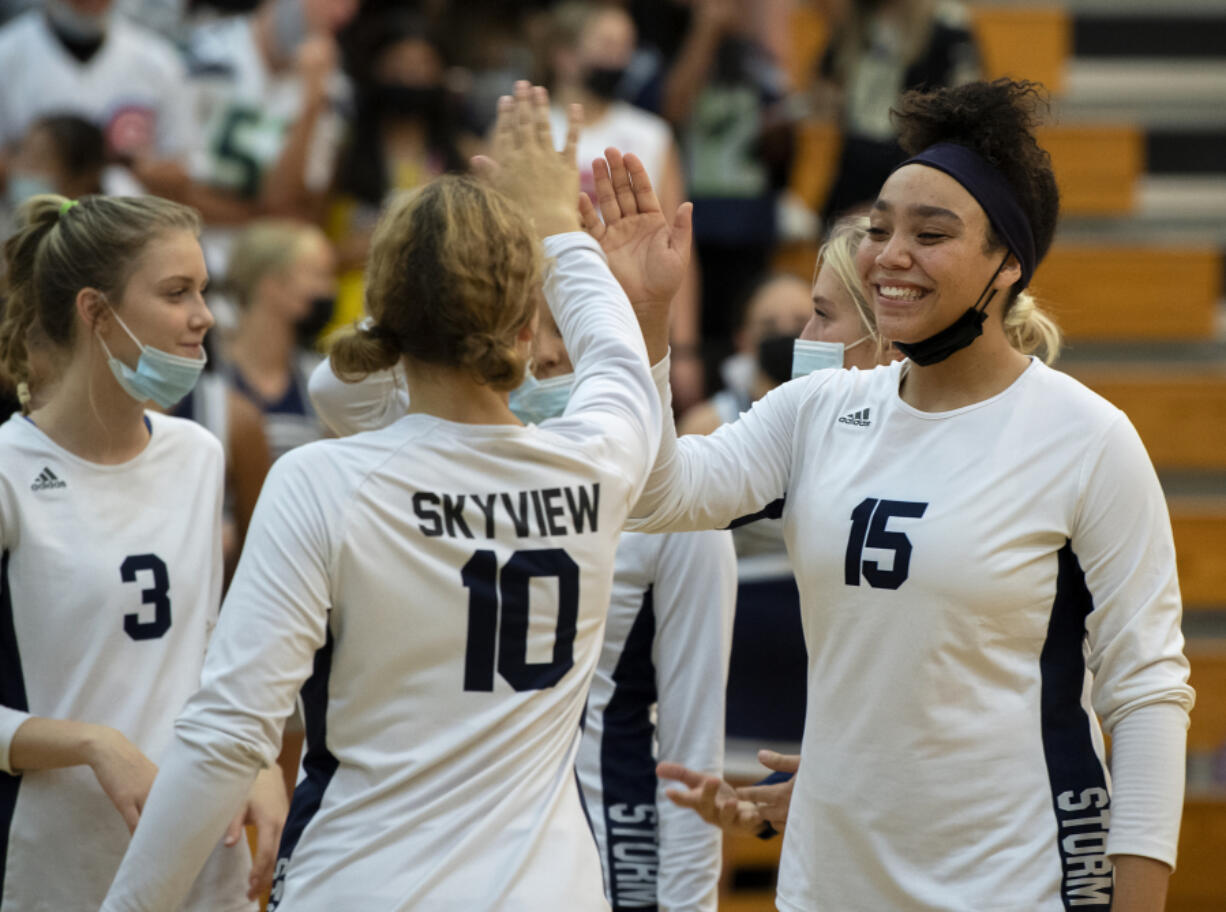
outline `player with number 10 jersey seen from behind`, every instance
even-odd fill
[[[551,145],[546,92],[521,83],[500,105],[491,158],[476,161],[487,181],[449,175],[402,199],[386,213],[374,239],[367,283],[371,322],[331,350],[338,376],[356,379],[402,362],[414,395],[407,415],[382,430],[299,447],[274,464],[257,508],[198,692],[176,724],[176,743],[162,768],[136,837],[103,907],[107,911],[168,909],[189,882],[208,845],[259,766],[277,755],[280,724],[302,688],[307,745],[274,881],[271,907],[286,912],[348,908],[459,910],[605,910],[599,858],[582,807],[573,767],[584,700],[601,643],[618,534],[653,459],[662,418],[636,316],[595,241],[578,230],[577,109],[563,154]],[[562,419],[527,428],[508,410],[507,393],[521,382],[531,348],[546,256],[552,260],[543,286],[576,361],[575,407]]]

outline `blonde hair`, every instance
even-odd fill
[[[310,241],[322,235],[316,227],[310,224],[289,219],[269,219],[254,220],[236,237],[226,276],[226,288],[233,293],[240,307],[245,310],[250,306],[261,280],[271,274],[275,274],[288,269]]]
[[[333,367],[339,377],[350,382],[395,365],[402,355],[423,363],[465,369],[478,382],[504,392],[521,383],[528,356],[517,347],[516,335],[532,321],[543,273],[543,251],[529,220],[496,190],[467,176],[444,175],[414,192],[402,196],[382,218],[374,234],[366,277],[366,305],[372,323],[336,340],[330,350]]]
[[[42,194],[29,198],[17,210],[17,230],[4,244],[5,273],[3,287],[4,311],[0,323],[0,369],[16,384],[24,409],[28,411],[31,338],[63,350],[71,347],[75,334],[77,293],[83,288],[96,288],[117,304],[140,255],[150,241],[167,230],[187,230],[198,236],[201,226],[199,214],[193,209],[155,196],[121,197],[86,196],[75,202],[56,194]]]
[[[1010,345],[1023,354],[1036,354],[1047,364],[1052,364],[1058,357],[1062,344],[1062,331],[1052,317],[1039,307],[1037,300],[1028,290],[1023,290],[1005,307],[1004,320],[1004,330]]]
[[[870,305],[855,262],[856,253],[868,230],[869,220],[867,216],[847,216],[836,221],[819,251],[815,267],[814,280],[822,268],[830,268],[848,293],[856,309],[862,325],[875,344],[879,356],[889,344],[880,337],[875,313]]]

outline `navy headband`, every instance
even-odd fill
[[[919,164],[934,168],[951,176],[971,194],[983,209],[995,231],[1018,261],[1021,268],[1020,289],[1028,285],[1037,265],[1035,243],[1031,225],[1012,188],[1002,174],[972,149],[955,143],[943,142],[929,147],[900,165]]]

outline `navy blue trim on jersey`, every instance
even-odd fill
[[[655,731],[650,712],[657,699],[656,672],[652,656],[656,631],[653,590],[648,586],[612,676],[614,688],[603,714],[600,764],[606,851],[606,880],[613,909],[657,910],[658,906],[659,824],[656,797],[658,785],[653,748]]]
[[[334,640],[329,626],[324,646],[316,652],[312,675],[304,684],[301,692],[303,708],[306,747],[302,763],[304,776],[295,788],[280,844],[268,912],[274,911],[284,890],[284,881],[292,854],[303,832],[321,806],[324,794],[339,764],[326,746],[326,723],[329,686]]]
[[[1091,722],[1081,702],[1086,668],[1082,649],[1086,636],[1086,618],[1093,609],[1093,599],[1070,540],[1059,552],[1056,590],[1047,635],[1040,657],[1042,738],[1052,795],[1061,867],[1060,894],[1066,911],[1091,907],[1110,908],[1112,895],[1112,877],[1105,853],[1110,805],[1104,771],[1093,744]]]
[[[769,503],[762,510],[735,519],[725,528],[731,530],[764,519],[779,519],[782,515],[786,500],[786,495]]]
[[[17,642],[9,578],[10,551],[5,550],[0,558],[0,704],[9,708],[25,712],[29,710],[20,655]],[[22,776],[0,773],[0,897],[3,893],[9,836]]]

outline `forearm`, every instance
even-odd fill
[[[262,207],[270,214],[298,217],[314,221],[314,199],[307,186],[306,170],[313,136],[325,109],[327,98],[313,98],[306,101],[302,113],[289,132],[281,155],[272,169],[266,174],[261,194]]]
[[[684,42],[676,62],[665,83],[662,102],[662,115],[674,125],[679,125],[687,119],[694,103],[705,82],[705,78],[714,58],[722,36],[720,30],[713,24],[700,17]]]
[[[15,772],[54,769],[90,764],[99,744],[108,730],[101,726],[83,722],[35,717],[28,717],[16,730],[9,747],[9,766]]]
[[[1118,855],[1113,858],[1115,873],[1114,896],[1111,912],[1162,912],[1165,908],[1171,868],[1163,862],[1151,858],[1131,855]]]

